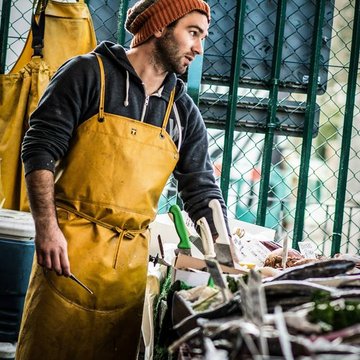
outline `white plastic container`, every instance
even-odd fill
[[[25,212],[5,209],[0,209],[0,235],[4,235],[8,237],[13,237],[19,239],[27,239],[35,237],[35,229],[34,222],[32,216],[29,212]]]

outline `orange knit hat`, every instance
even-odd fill
[[[134,36],[131,43],[131,47],[135,47],[148,40],[156,31],[165,27],[189,13],[196,10],[205,14],[210,22],[210,9],[208,4],[202,0],[139,0],[133,7],[128,10],[125,26],[126,30],[133,34]]]

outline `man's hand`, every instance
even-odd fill
[[[26,175],[26,182],[31,211],[35,222],[35,240],[37,259],[39,265],[44,267],[49,270],[53,270],[59,275],[69,276],[71,275],[67,249],[67,242],[58,224],[54,196],[54,174],[48,170],[35,170]]]
[[[67,277],[71,275],[70,269],[70,265],[68,257],[67,248],[67,242],[63,234],[59,228],[56,226],[54,230],[48,231],[38,231],[35,238],[36,251],[37,257],[37,261],[39,265],[44,267],[49,270],[53,270],[59,275],[63,275]]]

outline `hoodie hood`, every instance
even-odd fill
[[[131,80],[136,82],[142,86],[142,81],[137,74],[131,63],[129,61],[124,47],[118,44],[108,41],[103,41],[95,48],[94,52],[104,56],[111,61],[115,63],[125,71],[126,71],[127,87],[129,86],[129,77],[131,77]],[[170,94],[175,85],[176,89],[175,101],[176,101],[186,94],[186,88],[184,82],[180,79],[177,78],[176,74],[172,73],[168,73],[164,80],[163,84],[159,91],[162,97],[167,101],[169,100]]]

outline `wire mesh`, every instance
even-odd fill
[[[337,1],[326,1],[317,96],[316,121],[313,130],[312,154],[310,161],[304,223],[304,240],[310,240],[315,244],[319,253],[330,254],[335,215],[337,181],[344,164],[340,164],[341,142],[343,135],[348,77],[357,77],[357,89],[354,104],[353,126],[342,235],[341,251],[359,254],[360,244],[360,148],[359,71],[349,75],[354,14],[358,1]],[[229,216],[252,223],[256,223],[262,160],[266,128],[267,110],[276,8],[277,2],[248,0],[242,54],[241,73],[238,94],[230,179],[228,205]],[[276,230],[276,237],[279,242],[286,236],[291,239],[294,226],[302,146],[302,134],[307,103],[307,84],[309,73],[309,58],[312,48],[311,36],[315,1],[292,1],[288,1],[282,65],[276,120],[278,124],[273,146],[265,225]],[[217,179],[220,183],[221,167],[224,155],[224,139],[231,72],[231,58],[237,1],[221,1],[211,0],[212,21],[205,49],[199,105],[208,128],[209,140],[209,151]],[[32,4],[31,0],[12,0],[9,31],[7,42],[6,71],[10,70],[22,50],[29,29]],[[88,4],[91,12],[98,40],[118,41],[119,8],[122,4],[121,0],[89,0]],[[170,205],[177,201],[176,182],[171,178],[160,200],[159,212],[166,212]],[[130,35],[126,33],[124,45],[129,47]],[[130,0],[129,7],[136,1]]]

